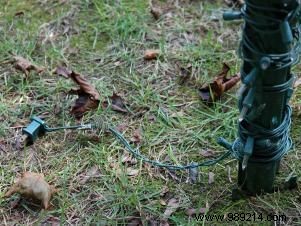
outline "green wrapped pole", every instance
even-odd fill
[[[230,20],[243,18],[245,22],[243,28],[243,33],[239,53],[243,61],[241,69],[242,85],[240,89],[239,106],[240,111],[238,137],[233,143],[230,149],[239,161],[238,184],[241,189],[252,195],[264,192],[272,192],[274,188],[274,179],[279,167],[280,160],[288,152],[292,145],[292,143],[289,133],[291,121],[291,109],[288,104],[290,98],[292,94],[292,89],[294,77],[291,73],[291,66],[297,62],[300,49],[299,37],[300,35],[299,20],[300,16],[300,4],[298,0],[247,0],[241,11],[227,12],[223,15],[225,20]]]

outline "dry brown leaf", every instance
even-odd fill
[[[11,186],[11,188],[6,192],[5,197],[9,197],[15,193],[19,193],[24,196],[30,198],[36,199],[41,201],[46,210],[49,206],[49,202],[51,198],[52,194],[56,192],[56,189],[48,184],[45,180],[43,174],[41,174],[30,172],[24,172],[21,178],[17,180],[17,182]]]
[[[77,94],[78,98],[76,99],[75,104],[72,108],[71,110],[71,114],[75,116],[75,118],[79,119],[83,116],[85,112],[89,111],[98,107],[100,100],[100,95],[98,91],[81,75],[75,72],[63,67],[57,67],[54,72],[54,73],[64,77],[67,78],[71,78],[78,86],[79,84],[79,89],[73,89],[68,93],[73,94]]]
[[[220,98],[224,92],[228,91],[230,89],[236,84],[240,81],[240,74],[237,74],[227,79],[227,75],[230,70],[230,67],[226,64],[224,62],[222,71],[215,77],[214,81],[207,85],[202,86],[199,90],[201,99],[207,104],[209,105]]]
[[[137,176],[139,174],[139,170],[131,168],[127,168],[126,172],[128,176]]]
[[[116,126],[116,130],[122,133],[128,128],[128,125],[125,123],[121,123],[123,124],[118,124],[120,125]]]
[[[34,70],[35,71],[38,73],[40,73],[45,69],[37,66],[33,64],[33,63],[26,59],[20,56],[14,56],[13,59],[14,65],[15,63],[15,68],[21,71],[25,74],[26,77],[28,77],[30,71]]]
[[[293,86],[295,87],[293,88],[295,88],[301,85],[301,78],[297,78],[299,79],[296,79]]]
[[[192,70],[192,66],[193,65],[189,64],[184,67],[182,66],[178,66],[179,74],[179,84],[182,85],[191,78],[192,71],[193,69]]]
[[[159,201],[162,206],[166,206],[167,204],[165,200],[161,199],[159,200],[161,201]]]
[[[66,78],[69,78],[72,72],[72,71],[67,68],[62,66],[58,66],[54,71],[54,75],[55,74],[62,76]]]
[[[148,121],[151,123],[155,122],[156,120],[156,116],[151,114],[151,115],[147,117]]]
[[[146,50],[144,54],[144,59],[147,60],[152,60],[157,59],[158,55],[159,57],[160,51],[161,50],[150,49],[148,50]]]
[[[130,141],[137,145],[138,144],[140,144],[142,140],[142,133],[141,129],[136,129],[133,134],[132,138],[130,138]]]
[[[86,183],[93,178],[98,177],[99,177],[100,173],[99,167],[97,166],[93,166],[84,173],[80,175],[80,179],[79,182],[80,184],[84,184]]]
[[[128,113],[128,111],[125,104],[124,105],[124,101],[122,97],[114,92],[112,96],[110,97],[112,110],[123,113]],[[102,106],[105,108],[107,108],[109,104],[108,105],[108,101],[103,101]]]
[[[205,157],[213,157],[215,154],[213,150],[211,149],[205,149],[207,150],[202,150],[200,154]]]
[[[24,14],[24,11],[19,11],[15,13],[16,14],[14,15],[19,17],[20,16],[24,16],[25,12]]]
[[[175,198],[171,198],[168,202],[167,207],[163,215],[165,219],[168,219],[179,207],[179,201]]]
[[[214,183],[214,178],[215,174],[213,172],[209,172],[208,184],[210,184]]]
[[[137,164],[137,159],[135,158],[127,152],[125,152],[122,157],[121,162],[129,165],[133,165]]]
[[[163,13],[163,12],[160,8],[152,6],[150,10],[150,12],[153,16],[155,20],[158,20],[161,16]]]

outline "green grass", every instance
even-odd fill
[[[0,191],[2,195],[20,173],[26,171],[43,172],[49,182],[59,188],[59,192],[53,196],[51,210],[45,211],[23,199],[17,208],[9,207],[16,196],[9,199],[0,199],[0,221],[10,225],[38,225],[54,217],[64,225],[125,225],[137,218],[144,224],[163,221],[166,204],[171,197],[179,200],[179,207],[167,221],[172,225],[212,225],[207,222],[198,222],[184,213],[189,208],[209,208],[208,214],[244,213],[283,214],[289,217],[288,225],[300,223],[300,198],[298,190],[279,192],[232,202],[231,191],[236,184],[237,162],[230,158],[214,166],[200,168],[197,184],[187,183],[189,176],[187,171],[171,172],[139,162],[130,167],[121,162],[126,149],[109,134],[102,134],[97,143],[93,139],[94,133],[73,131],[59,132],[42,137],[34,145],[21,150],[16,149],[16,137],[20,132],[19,126],[25,126],[32,115],[43,116],[49,125],[75,124],[76,120],[68,113],[75,99],[65,94],[74,86],[72,82],[53,75],[52,70],[58,65],[65,64],[74,70],[83,74],[98,88],[103,102],[116,91],[125,99],[131,113],[122,114],[100,107],[84,116],[82,122],[88,122],[92,117],[104,115],[116,126],[126,124],[125,135],[130,140],[137,129],[142,130],[142,140],[139,146],[141,152],[152,159],[174,163],[185,163],[198,162],[208,159],[201,155],[202,150],[212,149],[216,156],[226,151],[215,142],[221,136],[231,140],[235,139],[238,113],[236,102],[235,88],[223,96],[222,100],[210,108],[202,104],[198,95],[197,87],[211,80],[221,69],[223,61],[231,66],[232,75],[239,70],[240,62],[236,55],[239,37],[239,24],[212,20],[212,15],[218,14],[225,5],[220,0],[209,3],[202,1],[179,1],[179,7],[172,1],[152,1],[165,9],[165,15],[156,22],[149,12],[148,0],[123,0],[119,1],[91,0],[57,1],[6,0],[0,15],[0,125],[0,145],[5,146],[4,150],[0,149]],[[299,149],[300,123],[297,108],[300,104],[300,91],[296,90],[292,102],[294,109],[292,136],[295,142],[294,150],[284,158],[278,179],[279,183],[292,171],[300,176]],[[33,71],[26,81],[23,74],[4,62],[11,58],[13,54],[20,55],[47,69],[40,76]],[[150,48],[160,49],[162,53],[159,59],[154,61],[144,61],[143,51]],[[79,182],[82,175],[94,166],[99,166],[97,176],[83,184]],[[190,68],[190,78],[186,83],[180,84],[181,68]],[[138,175],[131,177],[127,175],[127,167],[138,170]],[[215,174],[214,184],[208,184],[209,171]],[[20,11],[25,13],[21,16],[13,16]],[[236,222],[238,226],[249,222]]]

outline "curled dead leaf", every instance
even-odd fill
[[[150,12],[153,16],[155,20],[158,20],[161,16],[163,13],[163,12],[160,8],[152,6],[150,10]]]
[[[127,113],[128,111],[125,104],[124,105],[124,101],[122,97],[114,92],[112,96],[110,97],[109,97],[111,101],[111,106],[112,110],[123,113]],[[109,104],[108,101],[103,101],[102,106],[105,108],[107,108]]]
[[[129,176],[133,177],[138,175],[139,174],[139,170],[131,168],[127,168],[126,172],[128,176]]]
[[[11,186],[11,187],[6,193],[3,197],[9,197],[14,194],[18,193],[26,197],[36,199],[41,201],[45,209],[49,208],[49,204],[52,194],[56,192],[56,189],[48,184],[45,180],[43,174],[41,174],[30,172],[24,172],[21,178],[17,180],[17,182]]]
[[[69,78],[72,72],[72,71],[67,68],[62,66],[59,66],[54,70],[54,74],[58,74],[57,75],[65,77],[65,78]]]
[[[100,96],[99,92],[95,89],[95,87],[90,84],[82,75],[63,67],[57,67],[54,72],[56,74],[62,76],[66,78],[71,78],[78,86],[79,84],[79,89],[73,89],[68,93],[71,94],[77,94],[78,98],[76,99],[75,104],[72,108],[71,110],[71,114],[75,116],[78,120],[79,119],[83,116],[85,112],[89,111],[98,107],[100,100]]]
[[[25,12],[24,14],[24,11],[19,11],[17,12],[16,12],[14,16],[18,17],[23,16],[24,16]]]
[[[116,126],[116,130],[117,130],[122,133],[128,128],[128,125],[125,123],[121,123],[123,124],[118,124],[120,125]]]
[[[213,157],[215,154],[213,150],[211,149],[204,149],[206,150],[202,150],[200,154],[205,157]]]
[[[202,100],[205,103],[209,105],[211,104],[220,98],[224,92],[228,91],[230,89],[236,84],[240,81],[240,75],[239,73],[227,79],[227,75],[230,70],[230,67],[226,64],[224,62],[222,71],[215,77],[214,81],[207,85],[202,86],[199,90],[200,92],[200,96]]]
[[[161,50],[150,49],[148,50],[146,50],[144,54],[144,59],[147,60],[152,60],[157,59],[158,55],[159,57],[160,51]]]
[[[131,155],[127,152],[124,152],[124,154],[122,156],[121,162],[129,165],[133,165],[137,164],[137,159]]]
[[[130,141],[137,145],[138,144],[140,144],[142,140],[142,133],[141,129],[136,129],[133,134],[132,139],[131,137]]]
[[[12,61],[14,64],[16,69],[22,71],[25,75],[27,78],[31,70],[38,72],[36,73],[40,73],[45,69],[37,66],[33,64],[33,63],[26,59],[20,56],[14,56]]]

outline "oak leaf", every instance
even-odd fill
[[[128,111],[123,99],[121,96],[114,92],[112,96],[109,97],[111,102],[111,106],[112,110],[123,113],[128,113]],[[109,104],[108,101],[103,101],[102,106],[105,108],[107,108]]]
[[[54,72],[56,74],[62,76],[66,78],[71,78],[78,86],[79,84],[79,89],[73,89],[68,93],[71,94],[77,94],[78,98],[76,99],[75,104],[72,108],[70,113],[76,117],[74,118],[81,119],[85,112],[89,111],[98,107],[100,100],[100,96],[99,92],[95,89],[95,87],[90,84],[81,74],[75,72],[64,67],[57,67]]]

